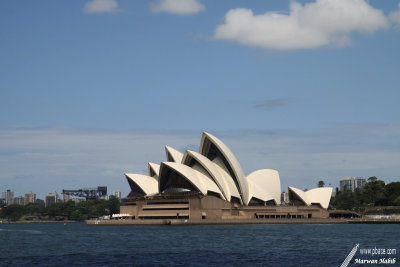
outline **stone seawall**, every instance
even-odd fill
[[[152,220],[86,220],[87,225],[97,225],[101,226],[114,225],[206,225],[229,224],[345,224],[349,221],[345,219],[213,219],[195,220],[173,219],[156,219]]]
[[[98,226],[127,225],[212,225],[235,224],[400,224],[400,220],[392,219],[347,219],[339,218],[341,219],[327,218],[322,219],[318,218],[314,218],[310,219],[213,219],[195,220],[173,219],[165,219],[143,220],[87,220],[86,223],[88,225]]]

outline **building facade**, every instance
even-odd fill
[[[120,191],[113,191],[113,195],[118,198],[121,199],[122,195]]]
[[[45,207],[48,207],[55,203],[57,203],[57,195],[53,193],[50,193],[45,195]]]
[[[165,147],[167,161],[157,164],[148,162],[149,175],[126,173],[125,176],[130,187],[131,191],[121,206],[121,213],[127,214],[136,219],[165,219],[170,218],[193,219],[241,219],[264,218],[324,218],[330,216],[327,211],[332,191],[332,187],[315,188],[306,192],[293,187],[288,188],[288,195],[292,197],[285,206],[281,205],[281,185],[278,171],[270,169],[261,169],[245,175],[238,161],[232,152],[221,140],[210,134],[203,132],[198,152],[188,150],[182,153],[168,146]]]
[[[366,184],[366,180],[364,178],[358,177],[345,177],[340,180],[340,191],[342,192],[347,190],[351,190],[353,192],[357,189],[361,189]]]
[[[14,200],[14,204],[23,205],[24,205],[24,197],[22,196],[17,196],[19,197],[15,197]]]
[[[36,201],[36,194],[31,192],[30,190],[30,192],[24,195],[24,205],[26,205],[30,203],[35,203]]]
[[[289,202],[289,194],[284,191],[281,193],[281,203],[284,204],[288,204]]]
[[[5,204],[8,205],[14,204],[14,192],[10,191],[12,190],[7,190],[7,191],[2,193],[2,197]]]

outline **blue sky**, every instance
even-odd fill
[[[202,130],[211,132],[229,145],[248,174],[258,168],[274,168],[280,172],[283,190],[288,185],[311,189],[321,178],[335,187],[342,176],[376,176],[388,182],[400,180],[400,89],[399,84],[400,56],[400,1],[329,1],[212,1],[180,0],[146,1],[96,0],[92,1],[0,1],[0,181],[0,190],[13,189],[17,195],[33,190],[42,198],[45,193],[63,189],[104,184],[111,190],[120,190],[126,195],[129,190],[123,172],[145,172],[147,161],[161,162],[164,158],[163,145],[171,145],[181,150],[198,147]]]

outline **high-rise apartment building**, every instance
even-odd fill
[[[281,203],[287,204],[288,202],[289,204],[289,194],[284,191],[281,193]]]
[[[14,200],[14,204],[23,205],[24,205],[24,197],[22,196],[17,196],[19,197],[15,197]]]
[[[357,189],[361,188],[366,184],[366,180],[364,178],[358,177],[345,177],[340,180],[340,191],[344,192],[342,191],[350,190],[353,192]]]
[[[49,193],[45,195],[45,207],[48,207],[55,203],[57,203],[57,195],[53,193]]]
[[[14,203],[14,192],[10,191],[12,190],[7,190],[7,191],[2,193],[2,197],[4,202],[6,205],[10,205]]]
[[[121,192],[119,191],[113,191],[113,195],[118,198],[121,199]]]
[[[24,199],[24,205],[26,205],[30,203],[35,203],[36,201],[36,194],[31,192],[31,190],[29,193],[25,194]]]

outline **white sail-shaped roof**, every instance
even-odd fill
[[[243,203],[239,192],[231,176],[223,169],[218,165],[213,162],[214,165],[222,177],[223,177],[227,184],[228,185],[230,198],[229,197],[228,201],[231,201],[231,197],[235,197],[240,200],[240,203]]]
[[[183,154],[177,150],[171,147],[167,146],[165,146],[166,155],[167,157],[167,161],[172,162],[181,163],[183,156]]]
[[[249,193],[248,184],[246,178],[240,165],[238,161],[230,149],[220,140],[214,136],[208,133],[203,132],[199,150],[201,154],[205,156],[217,164],[223,169],[227,170],[231,177],[233,178],[239,192],[244,203],[248,198]]]
[[[332,193],[332,187],[325,187],[315,188],[311,190],[304,192],[303,190],[296,188],[292,187],[288,187],[288,191],[290,192],[290,191],[296,194],[305,204],[309,206],[314,203],[319,204],[322,208],[326,209],[328,208]]]
[[[182,163],[191,167],[192,167],[192,160],[194,164],[200,164],[215,182],[224,196],[226,200],[230,201],[231,197],[231,191],[228,183],[233,183],[232,179],[228,175],[228,178],[223,176],[217,168],[217,165],[212,162],[207,158],[199,153],[193,151],[187,150],[184,154],[182,161]]]
[[[124,175],[137,185],[146,195],[150,195],[157,194],[158,192],[158,179],[155,178],[150,176],[138,174],[132,174],[128,173]]]
[[[137,174],[126,174],[131,190],[130,196],[135,197],[150,195],[157,193],[170,195],[177,194],[185,194],[189,192],[200,192],[204,195],[219,195],[222,199],[244,205],[262,204],[262,202],[273,201],[278,205],[281,203],[281,187],[279,174],[276,170],[264,169],[255,171],[246,177],[238,161],[230,149],[220,140],[210,134],[203,131],[200,144],[199,153],[188,150],[183,154],[177,150],[169,146],[165,146],[167,161],[160,165],[148,162],[149,176]],[[289,192],[293,198],[293,202],[297,202],[302,205],[312,205],[317,204],[324,208],[328,207],[331,195],[332,188],[328,187],[312,189],[306,192],[293,187],[289,187]]]
[[[266,189],[258,186],[258,185],[251,181],[248,182],[249,188],[249,199],[246,205],[250,205],[249,204],[252,198],[255,198],[261,200],[265,202],[270,201],[275,201],[275,200],[271,194],[269,194]]]
[[[182,177],[186,179],[199,191],[204,195],[207,195],[208,191],[216,193],[220,195],[223,200],[224,196],[218,187],[211,178],[210,178],[198,171],[186,165],[180,163],[172,162],[162,162],[160,169],[160,193],[166,188],[164,188],[168,181],[172,177],[168,177],[168,168],[173,170],[179,173]]]
[[[156,178],[158,181],[159,177],[159,175],[160,165],[158,164],[154,164],[156,163],[149,162],[148,165],[149,172],[149,176]]]
[[[246,177],[249,187],[249,193],[248,198],[245,203],[247,205],[249,204],[250,200],[254,197],[264,201],[274,200],[276,204],[281,204],[280,194],[281,196],[281,188],[279,174],[276,170],[266,169],[262,169],[253,172]]]
[[[331,187],[317,187],[319,188],[315,188],[306,192],[306,194],[310,203],[318,203],[320,204],[322,208],[326,209],[329,207],[329,203],[331,198],[333,188]]]
[[[309,202],[305,192],[303,190],[293,187],[288,187],[288,191],[290,195],[290,192],[293,192],[299,199],[300,200],[306,205],[311,205],[311,202]]]

